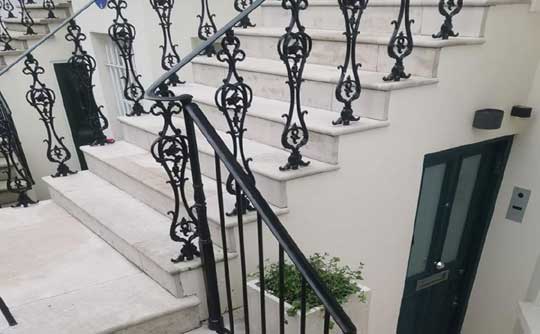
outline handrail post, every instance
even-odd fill
[[[195,207],[197,215],[197,226],[199,238],[199,248],[205,285],[208,310],[208,329],[219,331],[223,329],[223,320],[221,312],[220,300],[217,279],[217,274],[215,256],[208,223],[206,203],[202,180],[197,143],[194,124],[190,114],[186,112],[184,116],[186,131],[186,135],[188,139],[189,158],[194,191]],[[189,107],[192,103],[190,98],[188,101],[183,102],[184,109]],[[225,252],[222,256],[228,256]]]
[[[461,11],[463,7],[463,0],[457,0],[457,4],[454,0],[439,0],[438,8],[440,14],[444,17],[444,21],[438,33],[432,35],[433,38],[440,38],[446,41],[450,37],[458,37],[459,33],[454,32],[453,21],[453,17],[457,15]]]

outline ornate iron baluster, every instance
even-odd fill
[[[122,78],[124,82],[124,90],[123,92],[125,99],[133,103],[132,111],[126,116],[139,116],[146,113],[140,102],[144,97],[145,91],[140,81],[141,76],[136,72],[133,61],[133,44],[136,34],[135,28],[122,13],[123,9],[127,8],[127,0],[109,0],[108,7],[116,11],[116,16],[112,24],[109,28],[108,33],[119,49],[125,68],[125,72]]]
[[[12,40],[12,38],[3,21],[2,17],[0,15],[0,41],[3,45],[3,51],[7,51],[14,50],[14,48],[9,44]]]
[[[68,61],[71,65],[73,70],[72,72],[79,85],[79,89],[81,94],[81,99],[80,104],[84,115],[86,115],[89,127],[92,131],[92,145],[103,145],[114,142],[107,139],[103,132],[108,127],[109,123],[107,119],[101,111],[103,107],[96,104],[95,98],[93,92],[93,77],[96,67],[96,63],[95,58],[87,53],[82,46],[82,42],[86,40],[86,36],[82,31],[80,26],[72,19],[67,27],[67,32],[65,39],[74,43],[74,50],[71,57]]]
[[[453,17],[457,15],[461,11],[463,7],[463,0],[458,0],[457,3],[453,0],[439,0],[438,8],[441,15],[443,15],[445,19],[442,25],[439,33],[431,35],[434,38],[441,38],[446,41],[450,37],[456,37],[460,34],[453,31]]]
[[[37,3],[33,0],[27,0],[26,3],[27,4],[34,4]]]
[[[54,9],[56,8],[55,4],[53,0],[43,0],[43,2],[42,7],[48,11],[48,15],[46,16],[50,19],[52,19],[56,18],[55,14],[54,13]]]
[[[12,117],[8,105],[0,93],[0,153],[4,158],[7,164],[7,171],[5,171],[7,178],[6,183],[8,191],[19,195],[16,204],[12,207],[27,207],[31,204],[36,204],[37,202],[32,200],[27,193],[35,183],[31,175]]]
[[[15,16],[13,13],[14,9],[15,9],[13,4],[12,4],[11,0],[3,0],[2,7],[4,11],[8,12],[8,18],[15,18]]]
[[[336,124],[350,125],[350,121],[357,121],[361,118],[353,116],[352,102],[358,99],[361,93],[361,85],[358,71],[362,65],[356,62],[356,50],[357,38],[359,34],[359,26],[362,15],[368,4],[368,0],[338,0],[339,5],[345,20],[345,34],[347,42],[347,52],[345,57],[344,64],[338,67],[342,71],[336,88],[335,95],[337,100],[344,104],[340,117],[331,124],[338,125]]]
[[[198,233],[198,222],[196,214],[194,213],[195,205],[191,206],[188,202],[186,195],[186,183],[188,179],[185,174],[188,160],[189,159],[188,138],[173,124],[173,117],[180,114],[183,109],[182,105],[178,102],[166,102],[158,101],[151,107],[150,112],[154,115],[163,117],[164,122],[162,130],[159,132],[159,136],[151,146],[151,152],[156,161],[163,167],[167,174],[172,191],[174,195],[174,209],[168,213],[172,217],[172,221],[169,234],[172,240],[181,244],[181,248],[179,256],[171,261],[175,263],[192,260],[200,255],[197,245]],[[161,85],[159,89],[159,95],[164,96],[173,96],[166,85]],[[180,218],[180,206],[181,202],[186,210],[188,216]]]
[[[181,59],[176,49],[178,45],[173,43],[170,30],[171,26],[171,13],[174,6],[174,0],[149,0],[152,7],[157,14],[160,20],[159,24],[162,30],[163,38],[163,45],[159,46],[162,49],[161,66],[165,71],[167,71],[180,62]],[[169,79],[169,83],[174,86],[183,82],[178,77],[176,73]]]
[[[32,77],[33,81],[28,92],[26,94],[26,99],[31,106],[40,114],[40,120],[44,123],[47,133],[47,137],[44,141],[47,145],[47,157],[50,162],[58,164],[56,173],[52,177],[65,176],[76,173],[70,170],[66,163],[71,159],[71,153],[63,142],[65,138],[58,135],[55,129],[54,122],[53,109],[56,98],[54,91],[46,86],[43,82],[40,81],[39,76],[45,72],[44,68],[40,66],[38,61],[29,53],[24,62],[23,73]]]
[[[253,1],[251,0],[235,0],[234,2],[234,6],[235,10],[241,13],[242,12],[250,6],[252,5]],[[256,25],[252,23],[249,17],[250,16],[246,16],[240,20],[236,26],[237,27],[246,28],[251,27],[255,27]]]
[[[301,89],[303,70],[312,48],[312,39],[305,31],[305,27],[301,24],[299,16],[300,12],[308,7],[308,0],[282,0],[282,7],[287,10],[291,10],[291,19],[285,33],[280,39],[278,45],[278,50],[281,60],[285,63],[289,79],[285,82],[289,85],[290,93],[290,105],[288,113],[281,116],[286,119],[286,123],[281,140],[283,147],[292,151],[286,164],[279,169],[283,171],[292,169],[295,170],[301,167],[309,165],[310,162],[304,161],[300,151],[301,147],[307,144],[309,137],[308,130],[304,119],[307,112],[301,109]]]
[[[412,53],[414,45],[411,29],[411,24],[415,22],[409,18],[410,4],[410,0],[401,0],[399,16],[397,20],[391,21],[395,28],[388,45],[388,55],[396,61],[389,75],[383,78],[384,81],[398,81],[409,78],[412,74],[406,74],[403,60]],[[403,24],[404,26],[404,30],[400,29]]]
[[[217,107],[224,115],[228,125],[229,129],[228,133],[231,137],[233,145],[233,153],[236,158],[241,158],[242,164],[246,172],[255,184],[255,179],[250,168],[249,163],[253,160],[250,158],[246,158],[243,145],[243,137],[246,130],[244,123],[248,110],[251,105],[253,95],[252,90],[238,73],[236,68],[236,64],[244,60],[246,56],[244,51],[240,49],[240,42],[239,38],[235,36],[234,32],[231,28],[226,34],[221,43],[221,48],[217,53],[217,59],[221,62],[228,63],[228,73],[226,77],[223,81],[224,84],[216,90],[215,99],[215,103]],[[241,198],[242,204],[236,203],[235,208],[227,215],[232,216],[237,214],[239,207],[242,214],[255,210],[245,195],[242,193]],[[230,174],[226,182],[226,190],[232,195],[236,195],[235,182],[233,177]]]
[[[26,29],[25,35],[34,35],[37,33],[33,30],[32,26],[34,25],[34,21],[29,12],[26,6],[26,4],[24,0],[19,0],[20,7],[21,13],[21,17],[20,21],[23,26],[27,28]]]
[[[208,0],[201,0],[201,14],[196,16],[199,18],[198,37],[203,41],[205,41],[211,36],[217,32],[217,29],[214,20],[215,14],[212,14],[209,8]],[[216,51],[213,45],[211,45],[203,52],[206,56],[210,57],[216,54]]]

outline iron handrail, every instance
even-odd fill
[[[158,95],[157,92],[158,88],[181,69],[192,61],[196,57],[200,55],[205,50],[211,46],[222,37],[230,30],[234,28],[238,23],[265,2],[267,0],[256,0],[248,7],[244,11],[240,13],[204,42],[194,49],[176,65],[162,75],[150,85],[146,92],[145,97],[150,100],[171,101],[176,100],[174,96],[168,97],[163,97]]]
[[[189,118],[192,119],[208,142],[212,147],[216,154],[239,185],[276,239],[302,276],[320,300],[327,312],[331,315],[333,320],[344,334],[356,334],[357,330],[353,322],[337,301],[320,277],[309,263],[305,256],[272,209],[268,203],[261,194],[236,159],[197,104],[191,102],[193,96],[187,95],[175,96],[175,100],[181,101],[184,106],[184,112],[189,114]]]
[[[16,65],[23,60],[30,54],[67,25],[73,20],[89,8],[97,0],[91,0],[69,17],[64,20],[61,24],[52,30],[43,37],[36,43],[26,50],[13,62],[8,65],[0,71],[0,77],[7,72]]]

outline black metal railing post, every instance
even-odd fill
[[[47,18],[52,19],[56,18],[54,11],[55,7],[56,8],[55,4],[53,0],[43,0],[43,1],[42,5],[43,9],[47,10],[48,12]]]
[[[395,64],[391,70],[390,74],[383,78],[384,81],[399,81],[402,79],[410,78],[411,74],[406,74],[404,64],[404,59],[412,53],[414,46],[413,36],[411,30],[411,25],[415,21],[409,18],[410,8],[410,0],[401,0],[400,7],[400,11],[397,20],[391,21],[394,26],[394,30],[388,45],[388,55],[395,60]]]
[[[144,97],[145,91],[140,81],[141,75],[136,72],[134,64],[134,55],[133,44],[136,34],[136,28],[129,22],[122,11],[127,8],[127,0],[109,0],[108,7],[114,10],[116,15],[112,25],[108,28],[108,34],[115,43],[120,51],[120,55],[123,61],[124,67],[124,73],[122,77],[124,84],[123,94],[125,99],[133,103],[132,110],[126,116],[140,116],[146,112],[140,102]]]
[[[251,105],[253,97],[252,89],[247,85],[239,74],[236,67],[238,62],[243,61],[246,56],[245,52],[240,49],[240,42],[239,38],[235,36],[233,28],[226,33],[221,43],[221,48],[217,53],[217,59],[221,62],[227,63],[228,67],[228,73],[226,77],[223,81],[223,85],[218,88],[215,94],[215,103],[219,111],[225,116],[229,130],[226,132],[230,135],[233,147],[233,153],[235,157],[241,159],[243,167],[255,184],[255,179],[249,165],[252,159],[246,157],[244,150],[244,134],[247,130],[244,125],[248,110]],[[233,211],[226,215],[231,216],[236,215],[240,207],[242,214],[255,210],[245,196],[241,194],[241,207],[237,202]],[[236,195],[235,182],[230,174],[226,182],[226,188],[228,193],[232,195]]]
[[[34,21],[30,14],[26,6],[27,3],[23,0],[19,0],[20,10],[21,15],[20,20],[20,22],[26,29],[25,35],[35,35],[36,33],[33,29]]]
[[[290,12],[291,18],[289,24],[286,28],[286,32],[280,39],[278,45],[278,52],[287,69],[288,80],[285,82],[289,85],[290,99],[290,104],[288,113],[282,115],[287,120],[282,134],[281,141],[284,148],[291,151],[291,153],[286,164],[278,169],[282,171],[293,169],[294,170],[309,165],[310,161],[304,162],[300,149],[308,143],[309,137],[309,133],[305,121],[305,116],[308,111],[302,110],[301,101],[301,85],[303,81],[303,75],[304,67],[310,54],[312,47],[312,38],[305,32],[305,28],[300,21],[300,11],[305,10],[308,6],[308,0],[282,0],[282,7]]]
[[[335,92],[336,99],[344,105],[339,118],[333,122],[334,125],[341,124],[350,126],[350,122],[359,120],[359,117],[354,116],[352,107],[352,103],[360,97],[361,91],[361,84],[359,74],[361,64],[357,63],[356,54],[357,38],[359,34],[359,28],[362,15],[368,4],[368,0],[338,0],[339,6],[343,15],[345,23],[345,30],[344,34],[346,38],[347,49],[343,65],[339,66],[341,73]]]
[[[242,12],[253,4],[253,0],[234,0],[234,7],[236,11],[241,13]],[[247,15],[241,19],[236,26],[237,27],[246,28],[251,27],[255,27],[256,25],[251,22],[249,15]]]
[[[219,331],[223,330],[223,318],[221,312],[220,298],[219,294],[218,285],[216,264],[214,250],[209,228],[207,214],[206,201],[203,187],[197,142],[194,124],[189,113],[184,113],[184,118],[186,129],[186,133],[188,144],[189,158],[194,194],[195,203],[194,207],[197,214],[197,223],[199,235],[199,246],[204,278],[208,311],[208,329]],[[191,97],[182,100],[183,108],[190,108],[191,103]],[[223,256],[229,256],[225,252]]]
[[[13,13],[13,12],[15,8],[11,0],[3,0],[2,5],[2,9],[7,12],[8,12],[8,18],[15,18],[15,16]]]
[[[171,30],[171,15],[174,4],[174,0],[150,0],[151,7],[155,11],[159,18],[160,22],[159,24],[162,30],[163,44],[159,46],[162,49],[161,66],[163,70],[168,71],[180,62],[181,60],[177,50],[178,45],[172,41]],[[183,82],[179,79],[177,74],[175,73],[168,80],[169,84],[175,86]]]
[[[12,40],[12,38],[3,21],[2,17],[0,15],[0,42],[3,46],[2,50],[4,51],[8,51],[13,50],[15,49],[9,44]]]
[[[216,15],[212,13],[209,7],[208,0],[201,0],[201,14],[197,15],[198,20],[199,18],[198,36],[201,41],[205,41],[217,32],[217,28],[214,19]],[[215,46],[211,44],[203,52],[206,56],[210,57],[216,54]]]
[[[174,207],[169,214],[172,218],[169,234],[173,241],[180,243],[181,248],[178,256],[170,261],[174,263],[192,260],[201,255],[195,243],[199,237],[197,227],[197,217],[195,216],[187,199],[186,192],[186,185],[187,179],[185,175],[189,156],[187,139],[178,128],[174,125],[173,118],[182,112],[182,105],[178,102],[164,102],[158,101],[150,108],[150,113],[156,116],[160,116],[164,119],[162,130],[159,132],[158,137],[151,146],[151,152],[155,160],[162,166],[166,173],[168,178],[168,183],[171,187],[174,197]],[[173,95],[165,84],[160,86],[159,94],[164,97]],[[181,204],[187,212],[187,217],[180,218]]]
[[[440,32],[432,35],[433,38],[440,38],[446,41],[450,37],[455,37],[459,36],[459,33],[454,32],[453,21],[453,17],[457,15],[461,11],[463,7],[463,0],[457,0],[457,4],[454,0],[439,0],[438,8],[440,13],[444,18],[444,22],[441,26]]]
[[[1,92],[0,95],[0,155],[4,157],[7,165],[6,171],[7,175],[6,185],[9,192],[18,194],[17,202],[12,207],[27,207],[31,204],[36,204],[37,202],[32,200],[27,194],[35,183],[32,176],[14,123],[12,117],[11,111]]]
[[[42,122],[44,123],[47,134],[47,138],[43,141],[47,144],[47,150],[46,155],[49,161],[57,164],[57,171],[52,177],[66,176],[77,172],[71,171],[67,163],[71,158],[71,153],[64,143],[64,137],[58,135],[55,128],[53,110],[56,96],[53,90],[49,88],[40,80],[39,76],[45,72],[44,68],[38,62],[31,54],[28,54],[24,63],[23,74],[31,76],[33,81],[29,89],[26,94],[26,100],[38,113]]]
[[[96,69],[96,60],[83,48],[82,43],[87,37],[82,31],[81,27],[77,24],[75,20],[71,20],[67,28],[67,33],[65,37],[67,41],[73,42],[74,46],[74,50],[68,61],[72,67],[72,74],[79,85],[79,89],[81,96],[80,106],[87,119],[88,125],[92,132],[91,145],[104,145],[114,142],[105,136],[104,130],[108,128],[109,122],[102,112],[103,105],[98,106],[95,99],[94,92],[93,76]]]

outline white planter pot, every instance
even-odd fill
[[[359,334],[367,334],[368,327],[369,309],[371,294],[371,290],[357,283],[360,289],[364,291],[366,298],[364,303],[355,295],[350,296],[347,302],[342,306],[347,314],[349,315],[356,326]],[[260,295],[260,289],[258,285],[258,280],[248,281],[248,296],[249,314],[251,333],[256,334],[261,334],[261,318]],[[265,291],[266,325],[266,333],[279,333],[279,298]],[[306,333],[323,333],[324,317],[324,311],[322,307],[316,307],[307,311],[306,316]],[[292,306],[285,302],[285,334],[300,334],[300,313],[299,310],[295,316],[289,316],[287,312]],[[336,324],[329,332],[337,334],[341,332]]]

